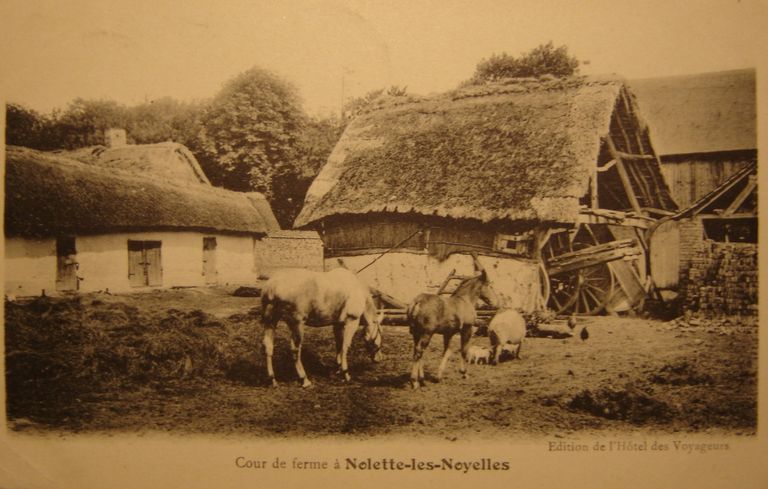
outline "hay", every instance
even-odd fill
[[[416,213],[456,218],[475,218],[485,222],[496,219],[574,222],[579,211],[579,198],[586,194],[589,176],[596,166],[601,137],[608,135],[612,112],[618,95],[625,85],[622,81],[589,79],[583,77],[558,80],[516,80],[470,87],[434,97],[404,100],[398,97],[384,100],[373,109],[352,121],[309,190],[304,206],[294,225],[300,227],[331,215],[376,212]]]
[[[258,344],[254,323],[258,318],[258,311],[225,320],[218,320],[199,310],[185,312],[173,309],[153,314],[142,313],[137,309],[121,303],[97,303],[84,308],[79,299],[50,299],[42,296],[27,304],[6,302],[5,331],[9,414],[24,412],[39,413],[55,397],[57,405],[66,405],[85,395],[160,384],[221,379],[243,374],[244,365],[251,365],[251,376],[256,376],[257,368],[253,357],[254,345]]]
[[[245,233],[265,233],[280,228],[264,196],[257,193],[240,193],[212,187],[198,183],[183,185],[148,176],[138,176],[117,170],[105,170],[57,155],[24,148],[8,146],[6,153],[6,234],[12,236],[37,237],[133,230],[160,230],[174,228]]]

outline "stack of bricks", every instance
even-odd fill
[[[698,249],[691,258],[689,267],[683,271],[681,287],[684,297],[684,305],[685,309],[702,313],[707,316],[732,315],[757,315],[758,277],[757,244],[720,243],[707,240],[701,243]]]

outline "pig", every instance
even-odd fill
[[[488,329],[492,352],[491,364],[496,365],[500,361],[502,350],[505,349],[511,353],[514,358],[520,359],[520,349],[526,335],[526,322],[522,315],[518,311],[509,309],[507,310],[500,310],[492,319],[489,324]]]
[[[488,364],[490,358],[491,350],[486,347],[473,345],[469,347],[468,354],[468,363],[473,364]]]

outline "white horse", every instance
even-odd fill
[[[274,331],[279,321],[283,320],[291,330],[291,347],[296,370],[304,388],[311,385],[301,361],[301,348],[305,326],[333,326],[336,345],[336,361],[340,371],[346,381],[352,380],[348,370],[347,353],[355,333],[360,327],[361,318],[366,326],[365,339],[372,361],[377,362],[382,359],[381,348],[382,338],[380,324],[382,315],[376,316],[376,309],[368,287],[352,272],[344,268],[338,268],[327,272],[317,272],[304,269],[284,269],[275,272],[264,286],[261,296],[262,322],[264,327],[263,342],[269,379],[272,385],[276,386],[272,360],[274,347]]]

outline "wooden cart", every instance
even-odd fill
[[[645,254],[642,238],[638,236],[632,238],[616,239],[616,232],[600,225],[584,223],[572,230],[561,230],[551,234],[542,249],[542,258],[548,278],[549,290],[548,306],[558,314],[593,315],[605,311],[640,310],[647,291],[645,276]]]

